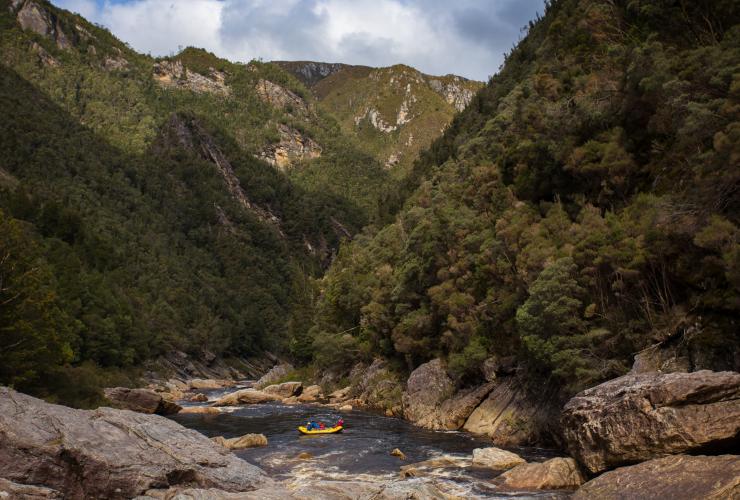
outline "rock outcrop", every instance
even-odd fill
[[[402,413],[401,402],[402,390],[401,392],[402,382],[396,374],[389,369],[385,360],[376,359],[368,366],[362,363],[355,366],[350,373],[350,379],[352,383],[350,393],[350,399],[339,410],[344,411],[351,411],[353,405],[382,410],[391,410],[397,417]]]
[[[463,427],[466,431],[491,437],[495,444],[505,446],[531,444],[543,440],[549,432],[549,422],[558,419],[553,413],[555,406],[551,401],[547,391],[540,392],[538,399],[531,396],[518,376],[508,376],[497,378],[494,386],[484,401],[470,414]]]
[[[31,0],[25,1],[16,1],[11,5],[11,9],[18,9],[16,15],[17,20],[23,30],[30,31],[54,41],[59,48],[66,49],[72,47],[72,42],[67,34],[63,31],[62,26],[58,18],[52,13],[35,1]]]
[[[296,369],[288,363],[282,363],[274,366],[257,381],[253,386],[256,389],[261,389],[272,384],[278,380],[285,377]]]
[[[447,103],[451,105],[459,112],[465,109],[472,99],[474,95],[474,91],[470,88],[466,88],[463,84],[466,80],[458,76],[452,75],[447,75],[447,81],[430,77],[428,81],[430,87],[444,98]]]
[[[331,75],[351,66],[339,63],[330,63],[307,61],[272,61],[276,64],[292,74],[306,85],[310,87],[314,85],[323,79]]]
[[[285,88],[268,80],[263,79],[259,79],[255,87],[256,92],[259,98],[264,102],[276,108],[281,109],[293,115],[303,117],[309,115],[309,109],[307,104],[300,96]]]
[[[164,417],[108,408],[91,411],[77,410],[50,404],[6,388],[0,388],[0,470],[6,479],[13,482],[45,486],[61,493],[67,498],[131,498],[152,489],[179,486],[216,488],[227,491],[248,491],[272,483],[261,470],[239,459],[198,432],[187,429]]]
[[[486,448],[473,449],[472,460],[472,466],[481,467],[497,470],[505,470],[526,463],[524,459],[515,453],[493,447]]]
[[[279,138],[278,142],[270,144],[263,148],[256,157],[281,170],[285,170],[296,162],[320,157],[322,153],[322,147],[308,136],[293,128],[283,124],[278,124],[277,129],[279,134]]]
[[[314,402],[320,399],[323,399],[322,388],[318,385],[312,385],[305,388],[298,397],[299,402],[307,403]]]
[[[165,399],[159,394],[151,390],[145,389],[133,389],[122,387],[110,388],[104,390],[104,395],[116,408],[125,409],[148,414],[169,415],[178,413],[182,408],[178,405]]]
[[[495,484],[501,488],[513,490],[539,490],[576,489],[584,483],[585,478],[574,459],[558,457],[539,463],[529,463],[521,464],[503,473],[494,480]]]
[[[710,499],[719,500],[740,498],[740,455],[701,456],[674,455],[644,462],[633,466],[623,467],[607,472],[584,484],[572,498],[576,500],[588,500],[592,499],[609,500],[641,498],[639,499],[664,499],[679,500]]]
[[[198,93],[208,93],[225,96],[230,94],[230,88],[225,84],[226,74],[211,67],[208,76],[192,71],[184,66],[179,60],[163,60],[154,64],[153,71],[153,77],[160,86],[167,88],[189,90]]]
[[[282,400],[282,397],[262,391],[251,389],[243,389],[225,395],[212,403],[212,407],[229,406],[234,406],[246,404],[260,404],[269,402]]]
[[[623,376],[579,393],[564,406],[562,418],[563,435],[571,454],[594,474],[614,467],[643,461],[669,454],[714,450],[737,445],[740,432],[740,373],[701,371],[690,373],[676,373],[666,374],[652,373]]]
[[[403,412],[406,419],[420,426],[431,429],[450,430],[460,429],[474,410],[493,389],[494,384],[490,383],[474,388],[456,392],[454,383],[447,373],[441,360],[435,359],[420,366],[410,374],[407,384],[407,388],[403,395]]]
[[[268,441],[264,434],[247,434],[245,435],[233,438],[225,438],[221,436],[210,438],[216,443],[230,450],[236,450],[257,447],[263,447],[268,445]]]

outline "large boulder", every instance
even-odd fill
[[[740,457],[735,455],[703,456],[674,455],[644,462],[633,466],[623,467],[607,472],[584,484],[572,498],[576,500],[598,499],[603,500],[632,499],[656,499],[686,500],[703,499],[733,499],[740,498]]]
[[[299,381],[290,381],[277,384],[269,385],[262,390],[266,393],[276,395],[282,398],[287,398],[300,395],[303,389],[303,384]]]
[[[541,390],[537,398],[532,396],[518,376],[505,376],[497,379],[493,388],[482,403],[475,408],[465,422],[463,429],[469,432],[490,437],[494,444],[502,446],[513,446],[537,443],[545,438],[550,433],[551,421],[557,421],[558,406],[555,398],[548,389]]]
[[[108,408],[90,411],[73,409],[48,403],[6,388],[0,388],[0,470],[7,480],[26,484],[41,485],[58,491],[67,498],[130,498],[152,489],[181,485],[217,488],[228,491],[247,491],[272,483],[260,469],[236,457],[201,434],[164,417]]]
[[[574,459],[570,458],[557,457],[541,463],[527,463],[518,465],[497,477],[494,481],[499,487],[511,490],[540,490],[575,489],[584,483],[585,479]]]
[[[496,470],[506,470],[527,462],[524,459],[515,453],[493,447],[486,448],[473,449],[472,461],[472,465],[476,467],[488,468]]]
[[[665,374],[653,373],[626,375],[582,392],[565,404],[561,419],[564,437],[571,455],[594,473],[622,465],[635,463],[670,454],[716,449],[736,444],[740,433],[740,373],[701,371],[690,373],[675,373]]]
[[[349,377],[352,383],[350,393],[354,401],[350,400],[346,403],[381,410],[396,409],[399,414],[401,410],[402,382],[397,374],[389,368],[388,363],[384,360],[377,358],[368,366],[362,363],[357,364],[351,371]]]
[[[435,359],[420,366],[411,373],[407,383],[407,389],[403,396],[403,413],[406,419],[422,427],[441,430],[456,430],[463,426],[469,416],[494,387],[495,383],[489,383],[473,388],[455,392],[455,385],[447,373],[441,360]]]
[[[268,444],[267,438],[262,434],[248,434],[233,438],[225,438],[221,436],[210,438],[215,442],[228,449],[233,450],[267,446]]]
[[[115,388],[108,388],[104,390],[105,397],[111,402],[114,407],[121,409],[126,409],[142,413],[165,415],[177,414],[182,408],[178,405],[163,398],[160,394],[148,389],[133,389],[122,387]]]
[[[255,383],[253,387],[256,389],[261,389],[274,383],[278,380],[283,378],[295,370],[293,366],[287,363],[277,365],[272,368]]]
[[[189,381],[188,385],[190,389],[199,390],[207,390],[218,389],[233,386],[234,382],[229,380],[207,379],[201,379],[197,378]]]
[[[317,401],[319,399],[323,399],[322,388],[318,385],[312,385],[305,388],[298,397],[298,400],[301,402],[308,403]]]
[[[283,398],[277,395],[253,389],[243,389],[225,395],[211,404],[215,407],[224,406],[234,406],[246,404],[260,404],[275,401],[279,401]]]

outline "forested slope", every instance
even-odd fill
[[[514,355],[530,382],[549,381],[564,395],[627,372],[637,351],[657,343],[676,343],[689,352],[693,369],[739,369],[740,247],[738,184],[740,180],[740,13],[736,1],[550,1],[543,18],[531,24],[527,35],[507,57],[505,65],[415,165],[405,187],[412,196],[393,224],[368,230],[345,246],[322,282],[322,294],[306,355],[328,370],[341,371],[378,355],[396,363],[397,370],[406,373],[428,359],[442,357],[461,385],[482,379],[483,360]]]

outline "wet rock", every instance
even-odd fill
[[[447,373],[441,360],[437,359],[421,365],[411,373],[407,383],[407,389],[403,396],[403,413],[406,418],[417,425],[431,429],[437,429],[456,430],[463,426],[469,416],[494,387],[491,383],[471,389],[455,392],[454,383]]]
[[[391,457],[392,456],[398,457],[401,460],[406,460],[407,458],[405,454],[400,450],[400,449],[396,448],[390,452]]]
[[[313,459],[313,455],[311,453],[305,452],[301,452],[298,456],[297,458],[303,460]]]
[[[169,419],[156,415],[147,415],[129,411],[104,408],[92,411],[80,410],[50,404],[6,388],[0,388],[0,470],[6,479],[44,486],[58,491],[69,498],[131,498],[153,488],[183,484],[217,488],[228,491],[246,491],[272,483],[261,470],[239,459],[198,432],[187,429]]]
[[[272,384],[278,380],[285,377],[296,369],[293,366],[287,363],[283,363],[277,365],[272,368],[255,383],[253,387],[257,390]]]
[[[207,414],[214,415],[219,414],[222,412],[217,408],[205,406],[194,406],[192,407],[184,407],[178,414],[204,414],[209,415]]]
[[[661,499],[682,500],[705,499],[728,499],[740,497],[740,457],[735,455],[704,456],[672,455],[609,471],[584,484],[573,496],[574,500],[600,499],[610,500],[638,498],[643,499]]]
[[[200,393],[196,393],[198,394],[194,394],[187,399],[191,402],[207,402],[208,400],[208,396],[207,398],[206,394]]]
[[[297,396],[302,393],[303,387],[302,382],[296,381],[283,382],[285,383],[271,385],[266,387],[262,389],[265,393],[272,394],[278,396],[282,398],[286,398],[290,397]]]
[[[540,441],[548,432],[552,422],[557,422],[557,415],[559,410],[556,399],[550,397],[548,391],[542,389],[537,398],[532,397],[526,390],[521,380],[517,377],[499,377],[491,391],[481,404],[474,409],[463,426],[464,430],[477,434],[485,435],[491,438],[494,444],[505,446],[512,446],[530,444]]]
[[[349,412],[353,410],[353,406],[348,404],[341,406],[337,409],[340,411],[345,412]]]
[[[402,479],[416,477],[422,477],[430,474],[440,469],[457,469],[470,465],[470,460],[462,458],[450,456],[443,456],[400,467],[400,476]]]
[[[483,467],[498,470],[502,470],[509,469],[518,465],[526,463],[524,459],[515,453],[493,447],[487,448],[479,448],[473,450],[472,461],[472,466]]]
[[[518,465],[497,477],[494,481],[499,487],[514,490],[534,490],[575,489],[584,483],[585,479],[574,459],[558,457],[546,461],[542,463],[526,463]]]
[[[284,404],[289,405],[301,404],[303,401],[300,400],[299,397],[293,396],[292,397],[286,398],[282,400],[283,405]]]
[[[280,401],[282,398],[276,395],[253,389],[243,389],[225,395],[211,404],[215,407],[224,406],[235,406],[245,404],[260,404],[275,401]]]
[[[563,436],[572,455],[592,472],[597,473],[613,467],[647,460],[664,455],[726,446],[737,440],[740,433],[740,373],[700,371],[691,373],[651,374],[626,375],[579,393],[565,405],[562,416]]]
[[[211,440],[230,450],[234,450],[258,447],[263,447],[268,445],[268,441],[264,434],[247,434],[242,436],[233,438],[225,438],[221,436],[211,438]]]
[[[159,394],[153,391],[146,389],[133,389],[122,387],[108,388],[104,390],[105,397],[117,408],[122,409],[126,409],[142,413],[164,415],[177,414],[182,408],[178,405],[166,400]]]
[[[25,500],[48,499],[62,499],[63,495],[59,491],[44,487],[16,483],[0,478],[0,499],[21,499]]]

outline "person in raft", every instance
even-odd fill
[[[319,429],[321,430],[325,430],[326,428],[326,426],[322,421],[319,425]]]
[[[306,429],[309,431],[320,428],[319,427],[319,425],[315,422],[310,420],[306,425]]]
[[[344,426],[344,422],[343,418],[340,417],[340,418],[336,424],[335,427],[342,427]]]

